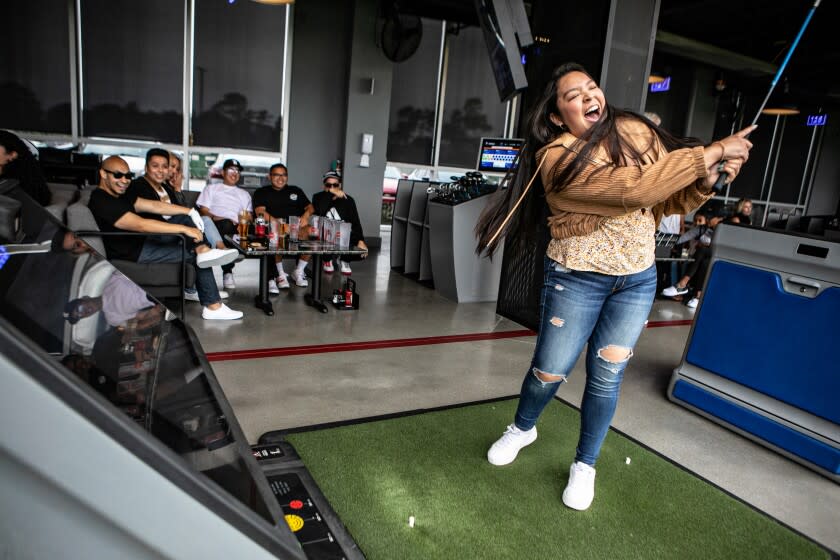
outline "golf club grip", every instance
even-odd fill
[[[728,174],[724,172],[721,172],[718,179],[713,186],[713,190],[717,193],[719,193],[723,190]]]

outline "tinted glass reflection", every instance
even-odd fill
[[[450,55],[447,73],[447,86],[443,119],[439,165],[472,169],[476,168],[481,136],[503,136],[506,104],[500,102],[498,92],[489,61],[486,46],[480,28],[469,27],[450,37]]]
[[[83,88],[83,132],[85,136],[103,136],[167,142],[182,142],[183,93],[184,3],[167,0],[147,0],[143,2],[128,0],[82,0],[81,5]]]
[[[195,7],[193,107],[192,130],[194,144],[208,146],[228,146],[238,148],[280,151],[282,125],[283,73],[286,7],[263,5],[252,2],[225,2],[198,0]]]
[[[434,128],[435,106],[438,86],[437,79],[440,63],[442,26],[440,21],[423,19],[423,35],[418,50],[406,60],[393,66],[393,72],[387,152],[387,160],[407,163],[430,164],[432,160],[432,151]]]
[[[65,367],[69,377],[99,393],[123,413],[187,461],[196,470],[204,473],[269,521],[275,524],[242,456],[250,450],[244,442],[239,442],[226,414],[211,371],[206,370],[184,324],[74,234],[62,226],[19,189],[7,190],[10,181],[0,181],[0,314]]]
[[[25,2],[4,2],[2,19],[4,52],[0,59],[0,126],[7,129],[46,132],[71,133],[70,98],[70,68],[69,13],[67,0],[29,0]]]

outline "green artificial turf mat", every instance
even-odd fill
[[[287,436],[364,554],[372,560],[515,558],[530,559],[700,558],[763,559],[829,558],[829,554],[817,545],[652,452],[611,430],[605,441],[597,467],[596,498],[590,509],[582,513],[566,508],[561,501],[578,436],[579,412],[556,400],[547,407],[538,425],[539,439],[522,451],[514,464],[495,468],[486,461],[486,450],[511,421],[517,402],[512,399],[292,434]],[[414,528],[409,527],[409,516],[416,518]]]

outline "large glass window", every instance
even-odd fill
[[[174,143],[182,141],[183,117],[183,86],[184,2],[169,0],[82,0],[81,5],[83,83],[83,134],[87,136],[101,136],[148,140]]]
[[[229,2],[221,0],[197,0],[195,14],[192,133],[192,144],[207,146],[228,146],[237,148],[276,151],[281,151],[283,91],[283,72],[286,7],[259,4],[254,2]]]
[[[23,2],[10,2],[3,5],[3,32],[5,51],[0,58],[0,126],[11,129],[60,133],[71,133],[70,97],[71,93],[70,76],[69,11],[67,0],[28,0]]]
[[[407,163],[432,164],[435,109],[441,47],[442,22],[433,20],[423,20],[423,36],[418,50],[408,59],[401,63],[394,64],[393,73],[387,152],[387,160]]]
[[[503,136],[506,105],[500,101],[482,32],[478,27],[465,28],[449,38],[449,59],[444,107],[439,165],[473,169],[476,165],[480,141],[482,136]]]

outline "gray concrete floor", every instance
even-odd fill
[[[213,362],[213,367],[250,443],[267,431],[473,401],[517,394],[535,343],[534,336],[493,340]],[[835,551],[840,551],[840,485],[790,460],[669,401],[665,395],[671,372],[679,363],[689,331],[687,325],[645,329],[629,365],[613,426],[687,469]],[[187,319],[207,352],[300,346],[520,330],[522,326],[495,314],[495,303],[458,304],[445,299],[436,292],[390,270],[387,231],[383,233],[383,248],[363,263],[353,263],[353,273],[361,298],[361,310],[319,313],[303,303],[304,288],[294,287],[272,298],[276,314],[270,318],[252,306],[257,289],[257,262],[248,260],[236,265],[236,289],[231,291],[230,307],[246,311],[245,319],[232,322],[202,321],[198,304],[188,304]],[[678,303],[657,301],[650,317],[651,322],[691,318],[692,311]],[[581,360],[558,396],[575,406],[579,405],[585,372]],[[340,286],[340,274],[324,275],[324,296]],[[487,439],[488,446],[505,428],[500,425],[476,436]],[[286,261],[287,273],[294,263]]]

